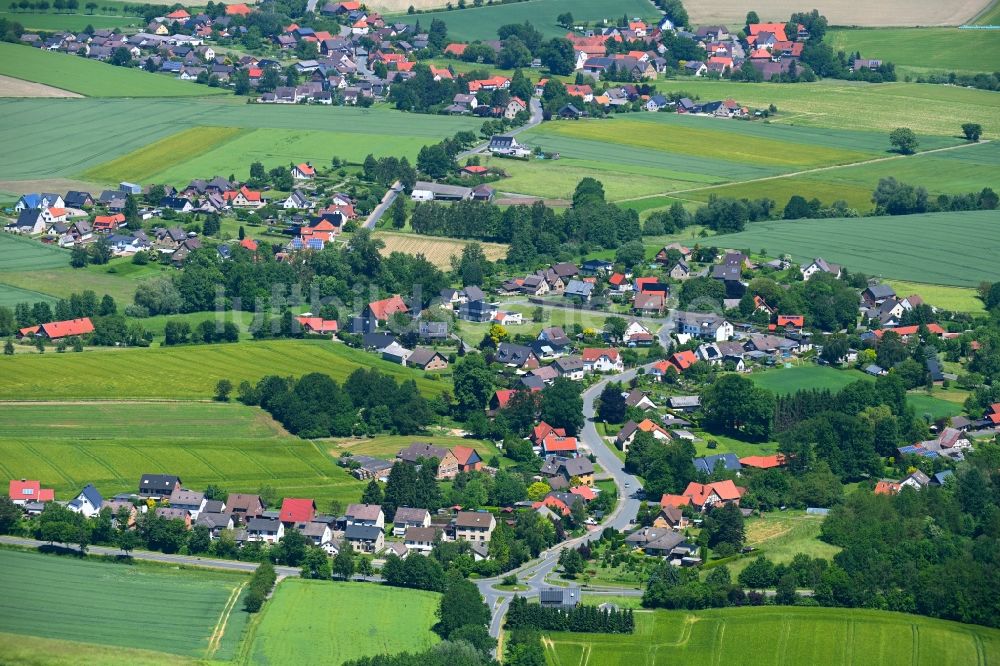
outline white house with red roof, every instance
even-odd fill
[[[325,335],[329,334],[331,335],[337,332],[338,328],[338,324],[336,320],[326,320],[321,317],[303,316],[299,316],[295,318],[306,333]]]
[[[245,185],[236,191],[228,191],[224,193],[224,199],[230,202],[232,206],[244,208],[259,208],[266,205],[260,192],[251,190]]]
[[[616,372],[622,372],[624,369],[623,361],[617,349],[611,348],[585,348],[581,354],[584,365],[585,372],[595,372],[599,373]]]
[[[315,178],[316,174],[315,169],[307,162],[293,166],[291,170],[292,177],[297,180],[311,180]]]
[[[678,508],[688,505],[692,506],[703,512],[717,505],[733,504],[738,506],[741,498],[745,494],[746,488],[736,486],[732,480],[726,480],[707,484],[691,482],[681,495],[663,495],[660,503],[662,507],[672,506]]]
[[[578,453],[578,442],[576,437],[560,436],[554,433],[551,433],[542,440],[541,450],[544,456],[553,455],[568,457],[575,457]]]
[[[18,505],[22,505],[32,502],[48,502],[54,500],[54,489],[40,488],[40,481],[23,479],[17,480],[12,478],[9,482],[9,496],[13,503]]]

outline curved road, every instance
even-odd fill
[[[532,97],[529,101],[530,118],[527,123],[521,126],[504,133],[503,136],[515,136],[540,124],[543,120],[543,108],[538,98]],[[489,145],[489,140],[457,155],[455,160],[463,159],[482,152],[487,149]]]

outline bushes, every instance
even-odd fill
[[[265,561],[260,564],[251,577],[244,603],[245,610],[250,613],[257,613],[261,608],[268,595],[272,590],[276,580],[276,573],[273,564],[269,561]]]
[[[531,604],[523,597],[515,596],[510,605],[506,621],[506,629],[532,629],[552,631],[565,631],[599,633],[634,633],[634,620],[633,613],[629,608],[621,611],[616,609],[602,610],[595,606],[583,605],[568,609],[545,608],[538,604]]]

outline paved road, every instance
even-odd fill
[[[368,229],[374,230],[376,225],[382,216],[394,202],[396,198],[403,190],[401,182],[396,180],[386,193],[380,203],[372,212],[362,226]]]
[[[507,136],[515,136],[540,124],[543,120],[543,110],[540,101],[536,98],[532,97],[529,103],[530,117],[527,123],[504,134]],[[488,148],[489,142],[487,141],[457,155],[455,159],[460,160],[481,153]]]
[[[188,566],[251,572],[257,568],[258,563],[218,559],[185,555],[167,554],[157,552],[134,550],[130,554],[133,559],[160,562]],[[37,548],[52,545],[48,542],[10,536],[0,536],[0,543]],[[92,545],[87,548],[88,554],[117,557],[123,554],[121,550],[116,548]],[[299,568],[279,566],[275,566],[275,570],[279,576],[298,576],[300,572]]]

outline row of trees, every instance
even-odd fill
[[[544,607],[539,604],[529,603],[525,597],[515,596],[508,609],[505,625],[506,629],[532,629],[550,631],[564,631],[596,633],[630,634],[634,632],[634,617],[631,609],[620,610],[616,608],[602,609],[595,606],[583,605],[563,609]]]

